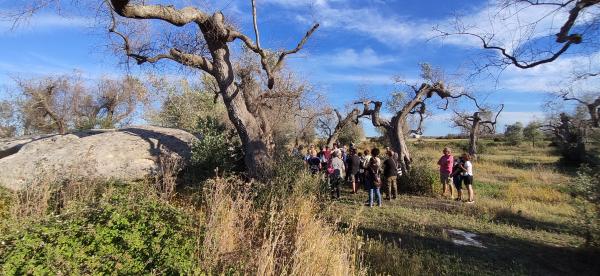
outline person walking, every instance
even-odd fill
[[[333,152],[330,167],[331,165],[331,172],[329,176],[331,185],[331,192],[332,198],[340,199],[340,186],[344,178],[346,173],[345,169],[345,165],[340,156],[340,152],[341,151],[337,150]]]
[[[390,150],[386,151],[387,157],[383,164],[383,173],[385,180],[387,191],[386,199],[389,200],[396,199],[398,194],[397,187],[397,168],[396,161],[394,158],[394,152]]]
[[[454,197],[452,189],[450,185],[451,182],[450,177],[451,172],[452,174],[453,157],[451,154],[451,150],[448,146],[443,149],[443,154],[440,158],[437,163],[440,167],[440,178],[443,188],[441,195],[444,198],[448,189],[450,194],[450,198]]]
[[[378,157],[379,153],[379,148],[374,148],[371,152],[372,156],[369,161],[366,169],[365,170],[367,174],[366,178],[367,180],[367,186],[369,190],[369,206],[373,207],[374,196],[377,196],[377,202],[378,206],[382,206],[382,201],[380,189],[382,183],[381,182],[380,174],[381,166],[381,161]]]

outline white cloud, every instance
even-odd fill
[[[93,26],[95,22],[94,18],[78,16],[62,16],[54,14],[37,14],[25,21],[21,21],[16,26],[13,21],[5,20],[0,21],[0,34],[5,33],[46,30],[60,28],[81,28]]]
[[[332,29],[343,29],[364,34],[384,44],[391,46],[402,45],[417,40],[424,40],[428,38],[420,35],[424,33],[428,33],[433,25],[420,23],[415,20],[404,20],[397,17],[383,15],[378,9],[365,7],[361,4],[361,8],[353,8],[348,6],[348,1],[340,0],[327,0],[305,1],[283,0],[266,0],[267,3],[274,4],[288,8],[293,8],[310,7],[312,14],[302,15],[295,15],[296,20],[304,23],[316,21],[320,23],[323,28]]]
[[[498,120],[499,127],[497,130],[498,132],[502,132],[505,125],[513,124],[516,122],[520,122],[525,125],[531,121],[540,120],[544,119],[545,113],[541,111],[508,111],[500,113]]]
[[[600,71],[600,67],[597,62],[600,60],[600,51],[594,54],[589,56],[576,55],[578,56],[565,56],[558,59],[551,63],[544,64],[533,68],[525,69],[520,69],[513,66],[508,67],[506,71],[502,74],[498,89],[504,89],[516,92],[538,92],[542,93],[555,92],[572,84],[569,80],[574,72],[572,70],[578,68],[587,71],[595,72]],[[600,78],[592,78],[578,82],[578,88],[584,90],[590,90],[600,86]]]
[[[369,6],[361,3],[360,7],[345,0],[265,0],[265,2],[290,9],[299,9],[309,7],[310,11],[308,14],[294,16],[296,20],[306,23],[317,21],[325,28],[336,29],[342,29],[363,34],[389,46],[400,46],[415,42],[424,42],[438,36],[439,32],[432,30],[436,25],[441,29],[451,32],[456,22],[456,16],[449,16],[439,19],[427,19],[396,16],[385,14],[380,10],[382,6]],[[504,47],[510,52],[529,40],[556,33],[567,16],[569,6],[553,14],[556,6],[546,5],[529,6],[525,4],[501,8],[497,1],[489,0],[483,4],[471,5],[471,9],[463,11],[464,16],[459,16],[461,25],[470,32],[480,34],[490,38],[493,44]],[[458,46],[475,47],[481,47],[481,42],[476,38],[462,35],[446,37],[442,40],[432,40]],[[585,13],[582,17],[590,16]]]
[[[352,49],[341,49],[334,51],[335,53],[331,55],[326,55],[314,57],[317,60],[321,60],[323,65],[330,65],[338,67],[360,67],[362,68],[378,66],[387,63],[393,62],[397,60],[397,58],[393,56],[387,55],[380,55],[371,48],[366,48],[359,51]]]

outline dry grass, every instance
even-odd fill
[[[205,190],[207,203],[203,212],[206,222],[201,224],[204,229],[201,260],[203,267],[214,273],[232,268],[245,274],[268,275],[352,275],[363,274],[360,267],[357,250],[360,245],[353,234],[339,232],[319,216],[314,197],[293,195],[281,202],[271,201],[266,210],[255,207],[248,196],[249,192],[243,190],[243,184],[237,180],[213,180]]]

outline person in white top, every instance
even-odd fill
[[[464,164],[460,165],[463,171],[463,180],[468,189],[468,199],[467,203],[474,203],[473,181],[473,165],[471,161],[470,162],[471,157],[470,155],[465,153],[463,156]]]

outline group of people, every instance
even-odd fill
[[[470,155],[466,153],[456,159],[452,154],[450,148],[447,147],[443,149],[443,154],[440,158],[437,163],[440,167],[440,178],[443,186],[442,197],[446,196],[448,191],[450,194],[450,199],[454,197],[451,185],[453,185],[457,192],[457,197],[453,199],[457,201],[462,201],[462,188],[464,183],[468,191],[468,196],[467,203],[474,203],[473,180],[473,166]]]
[[[323,175],[329,184],[332,198],[340,198],[340,186],[347,182],[352,188],[352,193],[356,193],[360,185],[364,187],[369,193],[367,204],[371,207],[375,205],[382,206],[381,188],[385,187],[386,199],[391,200],[396,199],[398,195],[398,178],[402,173],[398,163],[398,154],[388,147],[385,151],[385,158],[380,157],[380,151],[377,147],[370,150],[359,151],[353,144],[340,146],[335,142],[332,148],[324,146],[319,149],[313,145],[309,146],[307,153],[303,158],[306,168],[313,174]],[[442,185],[442,197],[446,197],[447,193],[450,192],[450,198],[462,202],[462,189],[463,185],[468,189],[468,198],[467,203],[474,203],[473,180],[473,166],[468,153],[456,158],[452,157],[451,149],[447,147],[443,149],[443,155],[437,163],[440,167],[440,177]],[[455,199],[451,185],[455,187],[458,194]],[[295,148],[295,154],[301,155],[299,151]]]
[[[386,148],[386,158],[382,161],[380,149],[365,150],[361,152],[352,144],[339,147],[337,143],[334,143],[332,149],[328,146],[323,146],[318,152],[314,145],[310,146],[304,159],[305,164],[308,170],[314,174],[323,174],[328,182],[331,189],[331,194],[332,198],[340,198],[340,187],[345,182],[351,185],[352,189],[352,193],[356,193],[360,185],[369,191],[368,205],[372,207],[375,203],[379,206],[382,205],[381,187],[385,185],[387,189],[387,199],[391,200],[396,199],[398,194],[397,183],[398,174],[401,173],[397,165],[398,154],[393,151],[389,148]]]

